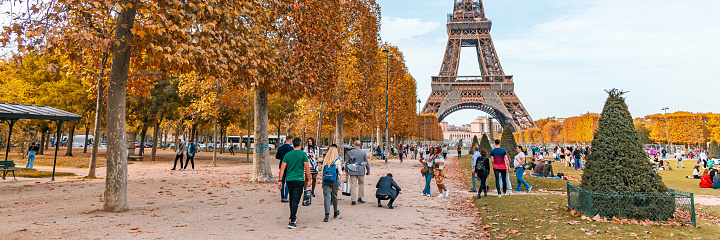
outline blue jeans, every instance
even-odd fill
[[[522,186],[524,185],[528,190],[530,189],[530,185],[523,179],[523,174],[525,170],[524,168],[520,167],[515,169],[517,183],[517,187],[516,191],[522,191]]]
[[[432,179],[432,174],[430,174],[429,172],[425,174],[425,179],[426,183],[424,189],[422,193],[430,195],[431,194],[430,189],[430,183]]]
[[[478,179],[476,178],[474,173],[471,173],[472,189],[474,190],[478,189],[476,187],[476,181],[478,181]],[[483,187],[485,186],[480,186]]]
[[[283,174],[281,188],[281,199],[288,199],[288,190],[286,180],[286,174]]]
[[[576,170],[580,169],[581,170],[583,169],[581,164],[581,160],[580,158],[576,158],[575,161],[575,166]]]
[[[35,151],[29,151],[28,156],[28,158],[25,169],[26,168],[33,168],[34,161],[35,157]]]

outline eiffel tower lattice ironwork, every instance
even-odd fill
[[[536,125],[517,96],[514,91],[513,75],[505,75],[496,53],[490,34],[492,22],[486,18],[482,0],[454,0],[454,10],[452,14],[448,14],[447,30],[448,40],[446,49],[439,75],[432,77],[432,92],[423,109],[423,113],[436,113],[440,122],[451,113],[465,109],[476,109],[487,113],[499,121],[502,126],[510,125],[513,131],[519,131]],[[457,76],[461,47],[475,47],[482,76]]]

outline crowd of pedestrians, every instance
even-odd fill
[[[314,186],[318,180],[317,176],[321,175],[324,211],[324,222],[329,222],[331,212],[334,219],[341,215],[338,206],[338,193],[342,187],[343,194],[349,193],[352,206],[365,203],[365,176],[370,174],[370,164],[367,157],[367,153],[362,149],[363,145],[360,141],[354,141],[352,149],[347,152],[344,158],[339,148],[334,144],[328,148],[322,162],[317,161],[321,158],[321,152],[313,138],[306,139],[306,147],[302,147],[302,139],[287,136],[285,143],[279,147],[275,157],[280,161],[277,187],[281,192],[281,202],[288,202],[290,210],[288,228],[297,228],[298,217],[297,212],[302,198],[308,198],[315,197]],[[380,178],[376,185],[376,196],[378,203],[378,207],[382,207],[382,200],[389,200],[387,207],[393,209],[393,204],[402,190],[394,180],[392,174],[388,172],[386,176]],[[407,154],[407,148],[403,146],[398,154]],[[306,205],[305,199],[302,205]],[[312,202],[308,201],[308,205]]]

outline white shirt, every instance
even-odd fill
[[[520,159],[525,157],[525,154],[522,152],[521,152],[517,154],[514,159],[514,164],[515,168],[521,167],[519,166],[517,165],[521,165],[522,159]]]

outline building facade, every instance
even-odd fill
[[[492,136],[491,132],[492,130],[493,134],[500,133],[502,130],[500,123],[491,120],[484,116],[480,116],[471,123],[458,126],[450,125],[446,122],[441,122],[441,126],[443,131],[444,139],[447,142],[454,143],[462,139],[463,143],[470,144],[472,140],[476,135],[479,138],[481,138],[483,134],[488,134],[488,136]]]

